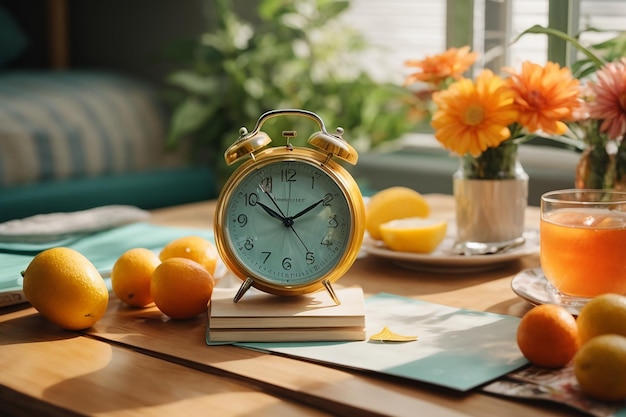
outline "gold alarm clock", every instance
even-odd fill
[[[244,126],[240,130],[240,137],[225,151],[225,161],[229,165],[244,159],[248,159],[233,172],[220,192],[215,215],[215,238],[218,251],[226,266],[243,282],[233,300],[237,303],[250,287],[281,296],[300,295],[326,289],[336,304],[340,303],[331,285],[344,274],[356,260],[364,236],[365,210],[361,193],[353,177],[335,159],[355,164],[358,159],[357,151],[342,138],[343,128],[337,128],[335,133],[328,133],[322,120],[316,113],[298,109],[271,110],[261,116],[250,134]],[[297,135],[295,131],[284,131],[285,145],[267,147],[272,141],[268,135],[260,130],[266,120],[279,116],[297,116],[311,119],[319,125],[320,130],[309,137],[308,142],[312,147],[294,147],[289,139]]]

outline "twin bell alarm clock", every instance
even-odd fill
[[[355,165],[358,159],[356,150],[342,138],[343,129],[338,127],[334,133],[328,133],[320,116],[306,110],[286,109],[269,111],[260,116],[252,133],[242,126],[239,138],[227,149],[224,156],[228,165],[245,160],[231,175],[221,190],[217,203],[214,228],[216,245],[221,258],[230,271],[243,281],[233,301],[237,303],[251,286],[267,293],[284,296],[300,295],[326,289],[336,305],[341,303],[331,286],[353,265],[361,246],[365,228],[365,210],[361,193],[353,177],[335,160],[340,160]],[[285,143],[279,146],[268,147],[273,140],[260,128],[270,118],[292,116],[307,118],[317,123],[320,130],[309,137],[310,148],[293,146],[289,141],[298,133],[294,131],[283,131]]]

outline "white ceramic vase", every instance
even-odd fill
[[[517,145],[509,145],[515,148],[492,150],[492,154],[487,156],[493,160],[477,162],[494,164],[494,160],[501,165],[490,178],[476,178],[476,171],[477,161],[468,156],[462,157],[459,169],[453,174],[453,190],[456,203],[456,216],[457,242],[466,242],[504,243],[515,239],[523,235],[525,226],[524,221],[528,198],[528,176],[521,165],[517,157]]]

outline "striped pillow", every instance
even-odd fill
[[[165,130],[165,116],[153,89],[146,84],[116,74],[95,72],[66,71],[62,72],[17,72],[0,74],[0,187],[61,179],[143,171],[162,165],[164,156]]]

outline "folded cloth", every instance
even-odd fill
[[[43,244],[67,239],[75,235],[83,235],[123,225],[147,220],[150,216],[149,212],[134,206],[124,205],[108,205],[80,211],[43,214],[0,223],[0,243],[7,242],[34,244]]]

